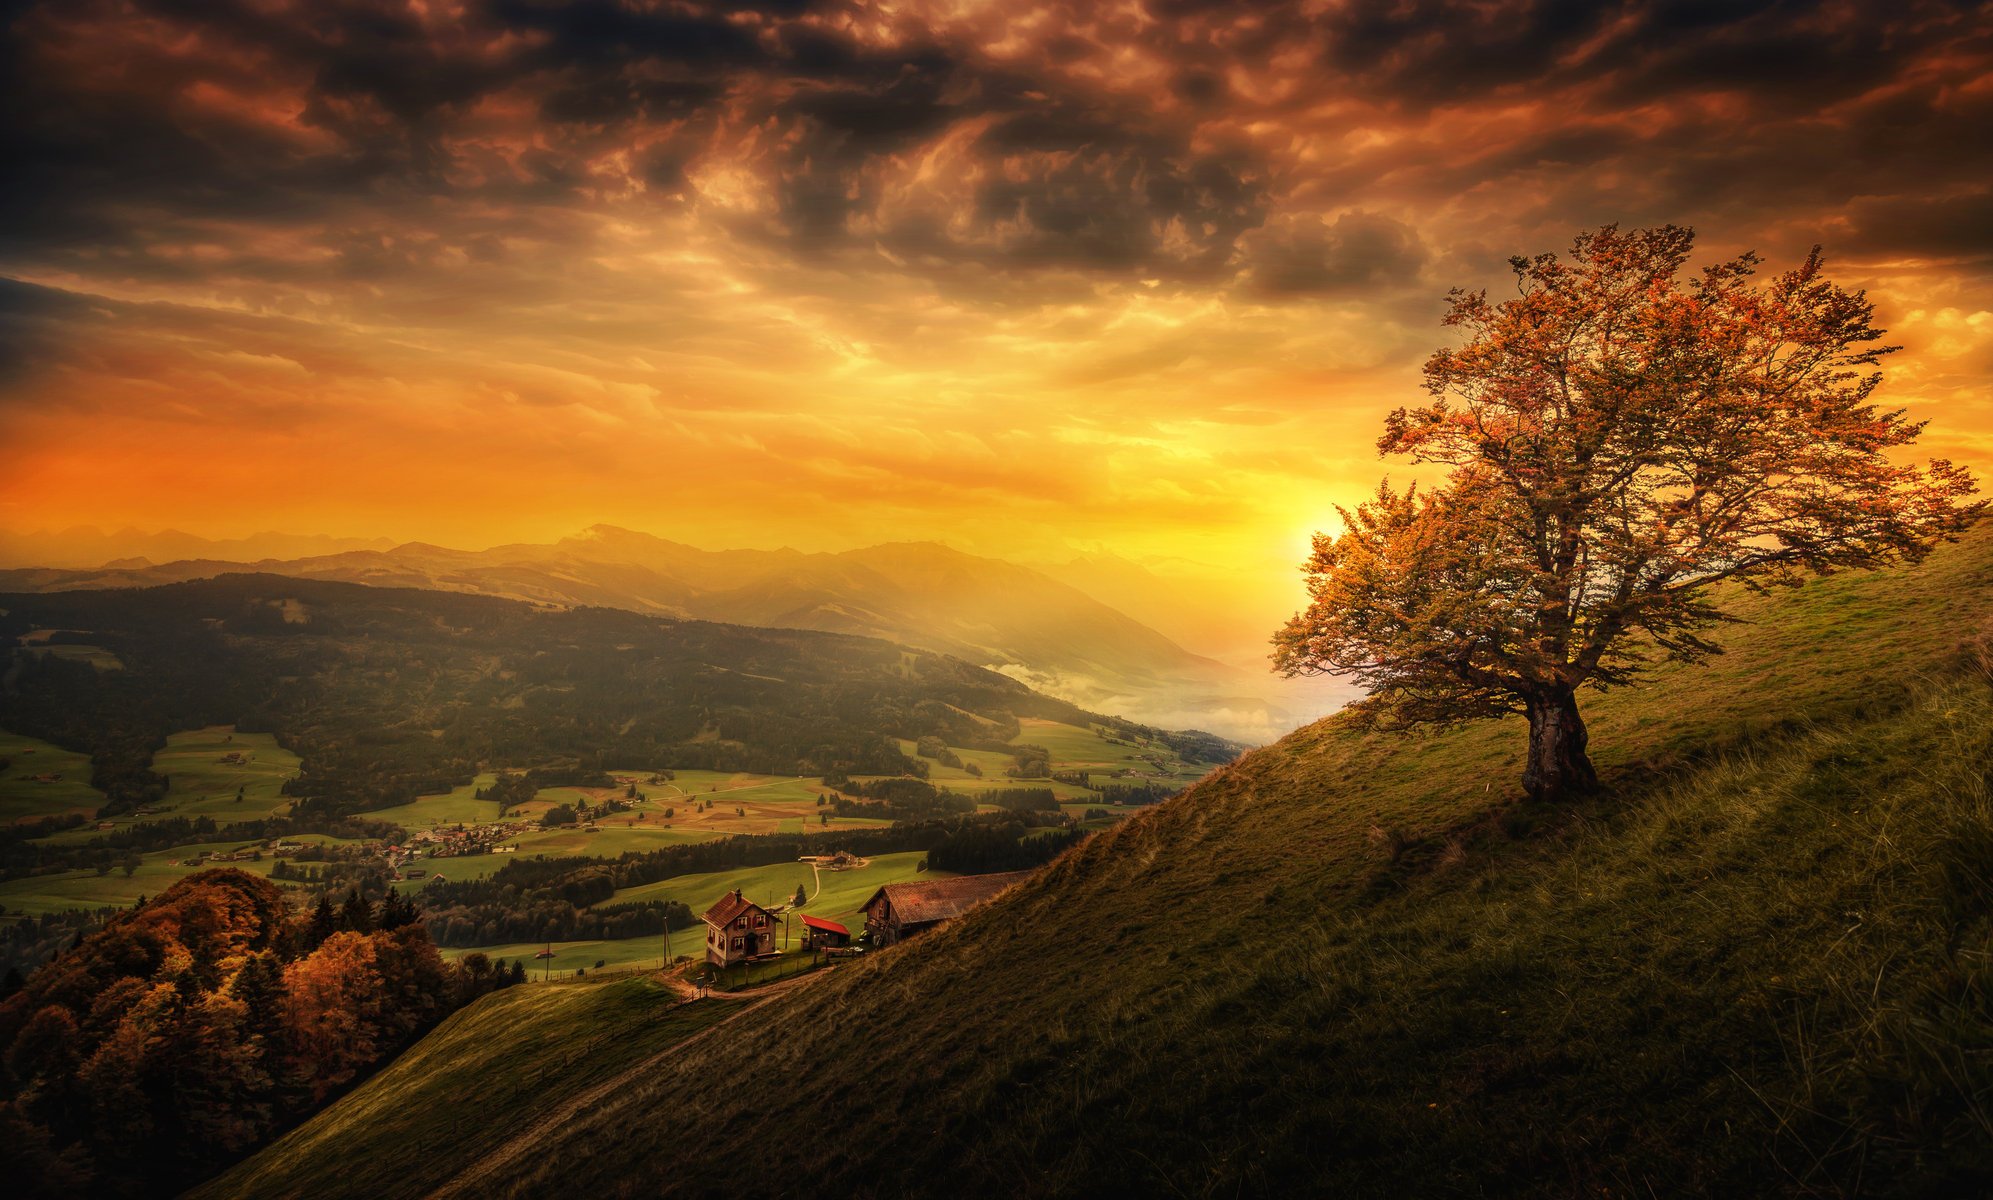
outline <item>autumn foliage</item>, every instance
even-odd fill
[[[1275,665],[1286,674],[1335,672],[1371,688],[1356,717],[1397,727],[1523,712],[1531,724],[1525,788],[1543,799],[1595,786],[1577,692],[1625,683],[1656,659],[1697,660],[1718,650],[1704,635],[1724,618],[1716,585],[1730,580],[1747,589],[1796,584],[1809,574],[1916,559],[1979,515],[1969,474],[1942,459],[1919,465],[1901,457],[1923,426],[1873,402],[1887,346],[1864,294],[1831,283],[1817,248],[1800,266],[1762,282],[1750,253],[1685,278],[1694,233],[1678,226],[1624,232],[1612,226],[1578,237],[1568,258],[1548,254],[1512,260],[1518,295],[1496,304],[1483,292],[1454,291],[1445,323],[1468,334],[1464,346],[1437,351],[1424,366],[1429,402],[1390,414],[1378,449],[1447,469],[1438,488],[1394,490],[1389,483],[1344,518],[1339,536],[1317,535],[1306,569],[1312,603],[1275,636]]]
[[[200,871],[128,912],[39,970],[0,1009],[0,1133],[11,1179],[37,1194],[145,1195],[171,1192],[239,1156],[395,1050],[449,1010],[460,999],[457,977],[440,959],[411,906],[395,898],[338,928],[328,912],[294,918],[277,886],[239,870]]]

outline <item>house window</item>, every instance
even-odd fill
[[[736,936],[732,941],[732,949],[739,952],[742,948],[742,939]]]

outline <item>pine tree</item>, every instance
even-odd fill
[[[402,896],[391,888],[382,901],[378,922],[379,928],[384,931],[396,929],[416,922],[420,916],[420,910],[413,900]]]
[[[372,905],[362,897],[357,887],[354,887],[339,912],[339,925],[341,929],[363,934],[371,932],[374,924]]]
[[[338,920],[327,894],[322,894],[306,928],[304,938],[305,943],[304,950],[307,954],[318,947],[338,929]]]
[[[284,988],[282,970],[275,955],[266,951],[250,956],[237,974],[230,987],[231,994],[243,1003],[246,1009],[244,1032],[260,1040],[260,1049],[266,1060],[280,1051],[282,1045]]]

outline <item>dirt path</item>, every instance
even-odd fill
[[[758,988],[734,993],[713,993],[708,1000],[740,1002],[738,1011],[643,1060],[564,1103],[527,1126],[489,1154],[475,1162],[430,1194],[431,1200],[488,1195],[491,1181],[503,1170],[525,1159],[559,1128],[623,1090],[671,1056],[676,1055],[727,1026],[782,993],[804,986],[830,972],[818,970]],[[667,979],[675,992],[678,986]]]

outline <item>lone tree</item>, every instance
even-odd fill
[[[1466,345],[1433,353],[1424,370],[1429,403],[1390,414],[1378,450],[1449,469],[1437,488],[1394,490],[1387,479],[1371,500],[1342,513],[1343,532],[1316,536],[1305,570],[1312,602],[1274,637],[1276,668],[1285,675],[1340,673],[1371,689],[1354,716],[1376,727],[1400,728],[1524,712],[1531,730],[1524,787],[1545,800],[1596,787],[1577,690],[1621,685],[1658,660],[1698,661],[1719,651],[1703,634],[1725,619],[1712,586],[1730,580],[1754,592],[1836,570],[1918,559],[1980,515],[1970,474],[1946,461],[1901,464],[1890,453],[1915,441],[1924,426],[1871,403],[1885,354],[1868,300],[1825,279],[1818,247],[1796,270],[1759,282],[1753,253],[1682,278],[1695,235],[1679,226],[1625,232],[1610,226],[1577,237],[1570,255],[1511,259],[1519,294],[1496,305],[1481,291],[1453,290],[1444,324],[1467,331]]]

